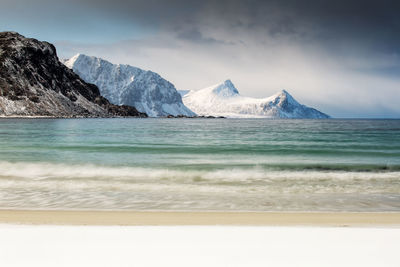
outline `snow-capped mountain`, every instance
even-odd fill
[[[78,54],[68,60],[64,61],[64,64],[71,69],[87,82],[92,83],[98,86],[102,95],[112,103],[118,105],[128,105],[136,107],[139,111],[147,113],[149,116],[154,117],[172,115],[176,116],[180,115],[189,116],[195,116],[196,114],[186,107],[182,102],[181,96],[173,85],[156,73],[127,65],[113,64],[104,59]]]
[[[229,80],[224,82],[201,90],[188,92],[184,94],[183,99],[184,104],[199,115],[223,116],[228,117],[258,117],[281,118],[329,118],[329,116],[313,108],[308,107],[297,102],[288,92],[284,90],[268,98],[254,98],[241,96],[231,81]]]
[[[0,116],[41,116],[64,117],[100,117],[133,116],[146,117],[146,114],[140,113],[132,106],[117,106],[112,104],[100,95],[100,91],[95,85],[86,83],[79,76],[59,62],[56,49],[52,44],[25,37],[15,32],[0,32]]]

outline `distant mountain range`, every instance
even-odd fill
[[[127,65],[113,64],[103,59],[79,54],[64,62],[64,64],[71,69],[87,82],[95,84],[99,87],[101,94],[112,103],[118,105],[128,105],[136,107],[139,111],[147,113],[151,117],[167,116],[169,115],[178,116],[180,115],[192,117],[197,115],[182,103],[181,95],[177,91],[173,84],[166,80],[156,73],[151,71],[146,71],[139,68]]]
[[[230,80],[198,91],[177,91],[174,85],[156,73],[128,65],[114,64],[102,59],[79,54],[61,63],[57,56],[55,48],[52,44],[25,37],[15,32],[0,32],[0,115],[5,116],[101,117],[126,116],[152,117],[169,116],[175,116],[194,117],[198,115],[203,116],[282,118],[329,118],[329,116],[317,110],[298,103],[288,92],[284,90],[268,98],[253,98],[241,96],[238,91]]]
[[[251,117],[284,118],[310,118],[314,119],[329,118],[329,116],[313,108],[308,107],[297,102],[287,91],[283,90],[272,96],[267,98],[254,98],[241,96],[238,91],[229,79],[224,82],[198,91],[181,91],[184,104],[199,115],[221,116],[242,118]]]
[[[100,95],[100,91],[95,85],[86,83],[76,74],[61,63],[57,56],[55,48],[52,44],[25,37],[15,32],[0,32],[0,116],[27,116],[84,117],[146,116],[146,114],[138,112],[134,107],[113,105],[106,99]]]
[[[102,95],[112,103],[118,105],[122,104],[135,106],[139,111],[144,112],[153,117],[172,115],[176,116],[180,115],[192,117],[197,115],[235,117],[256,117],[279,118],[329,118],[329,116],[315,109],[299,104],[285,89],[271,97],[259,99],[241,96],[230,80],[198,91],[181,90],[179,94],[173,84],[164,79],[156,73],[127,65],[116,65],[99,58],[79,54],[65,61],[65,65],[72,69],[83,79],[87,82],[96,84],[99,88]]]

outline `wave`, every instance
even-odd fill
[[[194,170],[196,169],[160,168],[126,167],[116,166],[105,166],[88,164],[84,165],[75,165],[51,163],[11,162],[3,162],[0,162],[0,178],[4,179],[11,178],[34,180],[71,179],[80,179],[111,180],[115,181],[128,180],[132,182],[144,182],[148,183],[153,182],[195,182],[199,183],[204,182],[214,183],[225,182],[257,182],[279,180],[354,180],[389,179],[400,180],[400,172],[398,166],[386,166],[364,165],[355,166],[337,165],[333,166],[323,165],[274,165],[246,167],[238,167],[228,166],[224,168]]]
[[[274,155],[278,156],[293,155],[324,156],[363,156],[384,158],[391,157],[400,157],[400,147],[396,145],[392,145],[354,144],[342,144],[325,142],[322,144],[314,142],[310,142],[302,141],[299,145],[299,141],[295,142],[286,142],[288,141],[265,146],[260,144],[255,145],[239,144],[217,145],[186,145],[182,144],[177,146],[176,144],[137,144],[133,145],[119,144],[102,144],[94,145],[90,144],[72,145],[62,145],[52,146],[51,149],[60,151],[105,153],[110,154],[114,153],[127,154],[139,154],[143,153],[150,154],[154,154],[165,153],[175,155],[189,154],[200,155],[218,154],[221,155]],[[25,148],[35,149],[38,147],[34,146],[25,146]]]
[[[95,209],[148,210],[224,210],[263,211],[292,210],[313,211],[317,210],[358,211],[400,211],[399,201],[400,191],[400,172],[357,172],[306,170],[273,170],[256,167],[250,168],[231,168],[204,170],[128,167],[89,165],[76,165],[49,163],[41,163],[8,162],[0,161],[0,208]]]

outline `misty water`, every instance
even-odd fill
[[[400,211],[400,120],[280,120],[258,119],[0,119],[0,208],[27,209],[195,210],[266,211]]]

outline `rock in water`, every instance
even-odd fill
[[[52,44],[25,37],[15,32],[0,32],[0,115],[7,116],[22,116],[91,117],[132,116],[146,117],[146,114],[138,112],[133,106],[116,106],[100,95],[100,91],[95,85],[86,83],[76,74],[61,63],[57,56],[55,48]]]
[[[173,85],[156,73],[127,65],[116,65],[100,58],[79,54],[64,62],[64,64],[71,69],[87,82],[95,84],[99,87],[101,94],[105,97],[112,103],[118,105],[122,104],[135,106],[139,111],[144,112],[153,117],[173,115],[174,116],[186,116],[191,117],[197,115],[182,103],[182,98]]]
[[[313,108],[308,107],[297,102],[287,91],[283,90],[272,96],[267,98],[254,98],[241,96],[238,91],[230,80],[226,80],[225,82],[197,91],[183,92],[183,100],[184,104],[199,115],[206,116],[244,117],[289,118],[311,118],[315,119],[324,118],[329,118],[329,116]]]

